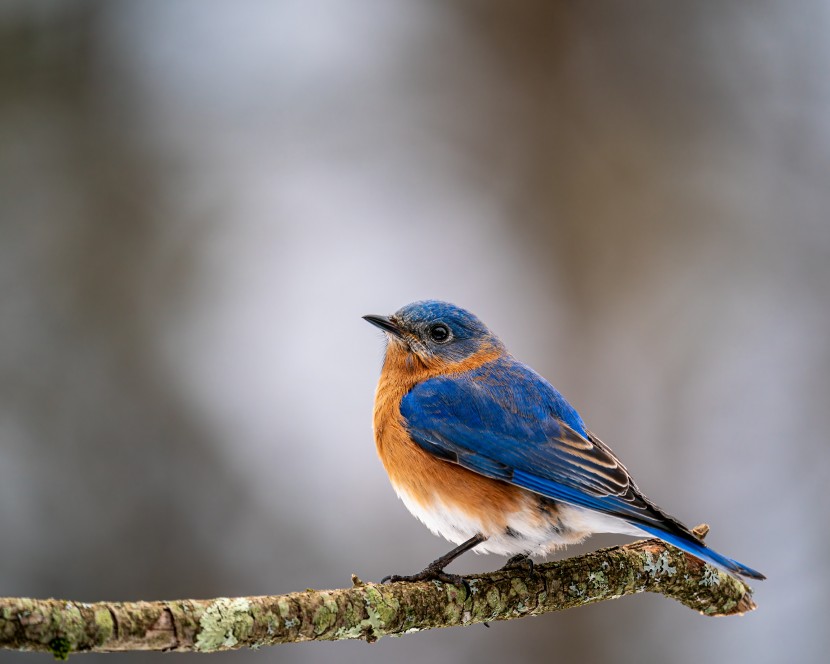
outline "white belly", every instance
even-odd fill
[[[582,508],[563,504],[558,505],[558,517],[554,522],[540,518],[539,497],[528,491],[523,505],[516,511],[506,515],[506,523],[487,523],[436,498],[427,507],[415,500],[404,490],[394,487],[397,493],[409,511],[434,533],[458,545],[478,534],[486,535],[488,539],[472,549],[477,553],[492,553],[508,556],[523,554],[543,556],[566,545],[581,542],[590,534],[603,532],[642,536],[644,532],[620,519]]]

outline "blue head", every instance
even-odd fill
[[[473,314],[450,303],[433,300],[425,300],[406,305],[390,316],[367,315],[363,318],[385,331],[391,343],[416,356],[426,364],[438,362],[460,362],[483,350],[503,350],[503,346],[499,339]]]

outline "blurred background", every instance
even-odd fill
[[[755,587],[759,611],[741,618],[708,620],[660,596],[639,596],[538,618],[365,642],[309,643],[213,656],[214,662],[581,662],[819,661],[828,648],[827,498],[830,373],[830,2],[749,1],[678,3],[345,0],[203,1],[4,0],[0,13],[0,594],[95,601],[265,594],[348,585],[352,571],[365,579],[416,571],[450,547],[413,519],[395,497],[375,454],[370,413],[383,350],[381,335],[359,316],[393,311],[416,298],[445,298],[475,311],[522,358],[555,383],[626,463],[649,496],[688,523],[709,522],[712,545],[769,575]],[[467,556],[450,569],[479,572],[503,565],[501,558]],[[159,663],[161,654],[129,654],[118,661]],[[1,651],[2,664],[47,657]],[[599,537],[582,548],[619,543],[624,538]]]

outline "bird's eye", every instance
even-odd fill
[[[429,335],[432,340],[438,343],[442,343],[448,341],[450,337],[450,330],[446,325],[439,323],[431,326],[429,329]]]

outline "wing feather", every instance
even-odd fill
[[[576,412],[549,383],[526,366],[507,356],[467,373],[430,379],[416,386],[402,399],[401,410],[406,428],[414,441],[428,452],[491,478],[505,481],[548,497],[622,518],[634,523],[694,537],[687,528],[646,499],[633,482],[626,468],[606,445],[587,430]]]

